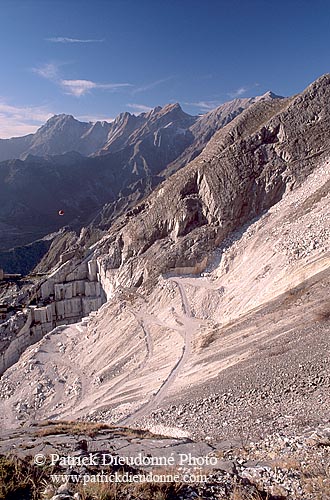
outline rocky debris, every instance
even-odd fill
[[[82,496],[78,492],[74,493],[70,487],[69,483],[65,483],[67,484],[62,484],[57,490],[55,495],[51,497],[51,499],[49,500],[82,500]]]
[[[328,357],[321,359],[316,356],[309,360],[298,359],[285,373],[286,360],[277,359],[278,366],[271,365],[271,373],[266,367],[267,359],[264,364],[259,362],[256,373],[253,369],[253,363],[250,370],[242,370],[244,375],[243,381],[241,374],[231,370],[216,383],[212,383],[200,390],[192,389],[189,394],[182,394],[180,398],[175,398],[176,404],[154,410],[148,417],[136,423],[146,428],[151,428],[160,425],[188,430],[190,436],[200,439],[208,437],[210,441],[228,436],[234,438],[240,435],[264,435],[271,430],[297,432],[308,420],[313,419],[313,424],[328,418],[328,396],[330,389],[330,375],[328,367],[329,361]],[[212,393],[205,397],[197,398],[194,393],[208,392],[218,386],[226,387],[228,392],[220,393]],[[284,348],[280,348],[279,357]],[[315,407],[319,408],[315,414]],[[103,415],[98,416],[101,420]]]
[[[36,426],[10,434],[0,441],[0,455],[14,452],[22,461],[41,451],[43,455],[57,454],[62,457],[70,456],[75,461],[74,465],[55,465],[52,473],[64,479],[69,476],[76,478],[59,484],[52,483],[49,477],[43,477],[43,497],[60,500],[81,498],[82,478],[88,475],[96,475],[100,468],[89,462],[90,452],[92,457],[102,457],[102,453],[109,453],[114,457],[137,457],[141,451],[143,457],[181,456],[178,454],[190,452],[191,456],[213,457],[217,465],[212,467],[187,465],[175,467],[175,471],[182,480],[180,487],[172,491],[170,499],[183,500],[198,498],[207,498],[211,500],[233,500],[238,493],[244,498],[259,498],[271,500],[313,500],[323,494],[320,498],[326,498],[330,490],[330,482],[328,471],[330,444],[330,428],[320,426],[316,429],[306,429],[303,434],[295,435],[277,433],[265,436],[263,440],[255,442],[248,439],[243,446],[230,444],[225,441],[212,448],[200,442],[195,443],[189,440],[166,438],[122,428],[103,429],[90,426],[90,430],[81,428],[78,435],[79,424],[52,423],[40,427]],[[126,472],[137,474],[146,474],[152,471],[155,476],[160,473],[156,466],[129,467],[127,464],[119,468],[114,465],[107,469],[107,473]],[[124,489],[118,484],[118,499],[150,498],[146,496],[137,496],[134,490],[129,490],[133,485],[127,484]],[[161,467],[162,474],[173,474],[173,468]],[[78,442],[82,435],[87,446],[82,449]],[[93,498],[100,498],[96,484]],[[138,494],[143,495],[142,484]]]

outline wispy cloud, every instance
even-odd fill
[[[66,94],[71,95],[76,97],[80,97],[90,92],[94,89],[99,89],[108,90],[114,92],[126,87],[132,87],[132,84],[128,83],[100,83],[89,80],[81,79],[65,79],[61,78],[59,69],[61,65],[51,62],[38,67],[33,68],[33,72],[41,77],[51,81],[63,89]]]
[[[199,101],[195,102],[186,102],[183,104],[190,106],[195,107],[204,112],[207,112],[216,108],[221,104],[219,101]]]
[[[47,63],[38,67],[32,68],[32,71],[38,75],[44,78],[51,80],[56,80],[58,77],[59,69],[59,65],[58,65],[54,63]]]
[[[133,95],[137,93],[144,92],[150,90],[151,90],[156,87],[173,79],[174,78],[173,76],[169,76],[169,77],[162,79],[157,80],[149,83],[145,85],[135,88],[132,92]]]
[[[100,43],[106,41],[103,39],[81,39],[69,37],[50,37],[52,38],[47,38],[46,40],[53,43],[79,43],[77,44],[86,43]]]
[[[127,104],[127,107],[131,108],[133,112],[133,113],[137,113],[148,112],[152,110],[154,108],[141,104],[129,103],[131,104]]]
[[[246,87],[243,86],[227,94],[232,98],[236,98],[240,97],[246,93],[249,89],[250,88]]]
[[[34,133],[40,126],[54,114],[45,107],[29,106],[15,106],[8,104],[3,98],[0,102],[0,138],[10,138],[10,137],[26,135],[30,133]]]
[[[117,91],[122,88],[132,86],[128,83],[107,83],[103,84],[94,82],[89,80],[60,80],[59,83],[64,89],[67,94],[79,97],[89,92],[93,89],[103,89],[113,91]]]
[[[241,97],[248,92],[261,86],[260,85],[257,81],[256,83],[246,86],[242,86],[233,91],[228,93],[227,95],[232,99]]]

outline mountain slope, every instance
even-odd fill
[[[159,173],[160,179],[165,179],[181,168],[197,156],[203,149],[215,133],[229,123],[244,110],[256,102],[263,101],[270,101],[276,99],[284,99],[268,91],[265,95],[253,98],[248,98],[236,99],[224,104],[195,120],[189,128],[180,128],[174,137],[180,135],[186,142],[181,154],[177,150],[173,161],[166,152],[164,153],[164,146],[161,152],[160,158],[164,159],[164,154],[166,158],[165,164],[166,168]],[[134,190],[125,196],[121,196],[119,200],[105,205],[93,222],[92,226],[104,229],[109,228],[114,218],[128,210],[135,203],[137,203],[141,196],[136,196]],[[180,120],[176,120],[174,123],[170,122],[164,129],[153,138],[154,141],[164,141],[167,137],[171,138],[174,125],[179,123],[182,127],[187,126],[189,120],[183,115]],[[151,122],[144,128],[148,131],[154,128],[153,121],[153,115],[161,108],[157,108],[149,113],[141,115],[146,117]],[[178,105],[169,105],[164,108],[162,112],[168,110],[176,116],[179,110]],[[135,151],[138,144],[135,132],[129,139],[135,146]],[[172,151],[174,146],[170,142],[167,147]],[[150,193],[151,189],[145,191],[145,195]],[[114,147],[116,143],[112,142],[110,148]]]
[[[325,76],[296,98],[258,102],[246,110],[228,125],[216,133],[199,157],[171,177],[152,194],[140,212],[115,225],[110,233],[108,247],[116,247],[121,256],[118,272],[119,280],[132,285],[141,278],[142,268],[145,279],[170,268],[193,266],[206,257],[206,253],[238,226],[255,217],[278,201],[286,190],[302,181],[312,170],[319,160],[327,154],[330,146],[328,134],[329,122],[328,105],[326,101],[329,91],[329,77]],[[154,262],[154,255],[158,255],[156,268]],[[129,266],[131,279],[126,275]],[[124,230],[120,230],[120,224],[124,226]]]
[[[193,160],[203,149],[214,134],[217,131],[224,127],[244,110],[256,102],[263,101],[270,101],[274,99],[283,99],[283,97],[277,95],[270,91],[260,96],[249,98],[237,98],[223,104],[211,111],[199,117],[197,121],[189,128],[194,137],[194,141],[173,163],[168,166],[166,173],[175,171],[186,164],[189,161]]]
[[[24,353],[18,363],[7,370],[1,380],[0,391],[3,398],[1,419],[4,426],[46,418],[79,418],[145,426],[174,433],[177,427],[193,436],[208,436],[215,440],[229,436],[263,434],[269,427],[297,429],[309,423],[316,425],[328,417],[329,348],[329,229],[330,75],[325,75],[300,94],[290,99],[256,102],[213,137],[200,156],[165,181],[141,204],[115,222],[101,240],[86,250],[82,261],[78,256],[57,267],[42,289],[44,294],[62,279],[62,286],[69,287],[85,269],[101,283],[108,299],[98,312],[76,325],[58,328]]]

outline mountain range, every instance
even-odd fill
[[[212,135],[213,131],[227,123],[244,109],[258,99],[270,99],[279,97],[269,91],[265,94],[256,98],[242,98],[231,101],[200,117],[191,116],[183,112],[179,104],[169,104],[163,107],[159,106],[148,112],[142,113],[136,116],[127,112],[120,113],[113,122],[100,121],[87,123],[79,121],[71,115],[62,114],[53,116],[33,134],[9,139],[0,139],[0,161],[12,159],[24,159],[29,155],[40,156],[59,155],[74,151],[86,156],[94,156],[118,151],[129,145],[134,145],[151,134],[155,143],[166,140],[161,134],[173,135],[171,136],[189,134],[190,128],[194,125],[191,132],[194,137],[204,135],[207,141]],[[198,134],[197,129],[203,129],[203,134]]]
[[[34,134],[19,138],[0,140],[0,195],[2,202],[0,209],[0,251],[7,251],[11,248],[28,244],[67,225],[76,231],[95,220],[106,222],[107,227],[115,217],[144,197],[160,182],[198,155],[213,134],[257,100],[272,100],[278,97],[270,92],[258,98],[238,99],[225,104],[201,117],[190,116],[183,111],[179,104],[170,104],[136,116],[129,113],[122,113],[112,122],[83,123],[68,115],[58,115],[51,118]],[[0,263],[10,265],[7,257],[3,259]],[[59,210],[64,210],[64,216],[58,217]]]

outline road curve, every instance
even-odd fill
[[[190,306],[183,286],[179,279],[175,278],[170,278],[169,281],[175,282],[179,289],[181,297],[183,311],[184,313],[183,323],[184,329],[184,347],[183,345],[181,356],[173,367],[167,378],[162,383],[157,392],[153,394],[147,402],[138,409],[118,422],[117,423],[124,425],[130,424],[137,419],[145,416],[153,410],[164,398],[166,396],[169,389],[173,384],[189,358],[191,354],[191,344],[192,334],[196,327],[196,323],[194,322]]]

